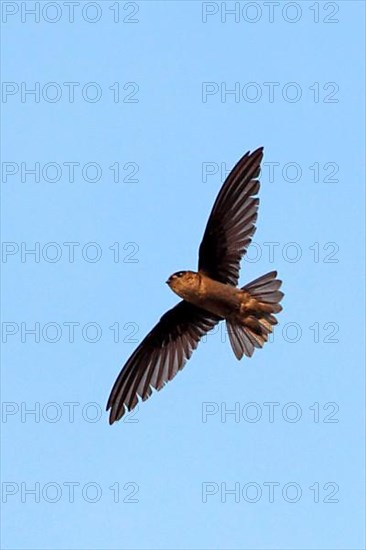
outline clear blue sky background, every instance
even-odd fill
[[[2,480],[3,516],[2,540],[4,549],[363,549],[364,372],[363,367],[363,249],[364,167],[363,2],[301,2],[292,7],[276,6],[273,21],[265,4],[241,2],[238,19],[220,12],[220,2],[153,2],[120,3],[120,22],[114,22],[116,2],[97,2],[98,9],[77,5],[73,24],[63,3],[46,8],[37,24],[16,2],[3,2],[3,80],[8,83],[3,100],[3,242],[3,348]],[[203,166],[230,168],[246,150],[265,146],[258,228],[240,277],[243,284],[276,267],[286,294],[274,340],[250,359],[237,362],[222,331],[209,335],[177,378],[125,420],[110,427],[104,408],[113,380],[137,343],[176,299],[164,282],[173,271],[196,266],[198,244],[224,174],[202,175]],[[87,101],[79,91],[89,82],[97,83],[102,94],[98,102]],[[38,162],[44,173],[37,182],[20,165]],[[21,82],[29,89],[40,83],[40,102],[28,94],[21,102]],[[40,262],[31,255],[21,256],[22,241],[29,249],[40,243]],[[68,101],[66,82],[78,82],[73,103]],[[93,166],[80,171],[89,162],[98,164],[102,176],[94,182]],[[66,242],[76,242],[74,263],[69,261]],[[65,163],[77,162],[74,181],[70,181]],[[238,82],[240,97],[220,95]],[[110,166],[120,163],[120,181],[115,182]],[[39,342],[25,330],[39,325]],[[211,93],[202,99],[202,86],[209,81]],[[96,88],[90,85],[83,94],[91,100]],[[69,335],[70,323],[76,323],[73,343]],[[269,96],[269,82],[275,83],[273,100]],[[112,100],[119,82],[120,102]],[[69,494],[70,483],[76,484],[73,500]],[[271,258],[268,243],[277,243]],[[97,250],[102,255],[99,261],[91,262]],[[58,90],[62,94],[58,101],[50,101]],[[276,163],[272,179],[268,163]],[[215,12],[203,19],[202,10]],[[237,416],[225,412],[236,407]]]

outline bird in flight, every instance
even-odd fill
[[[199,248],[198,271],[179,271],[171,275],[166,283],[182,300],[165,314],[139,345],[123,367],[114,384],[107,405],[110,415],[109,420],[110,424],[121,419],[126,411],[130,411],[138,404],[139,398],[144,402],[152,393],[152,389],[159,390],[181,370],[203,336],[222,320],[226,321],[230,342],[235,356],[240,359],[244,356],[251,357],[255,348],[262,348],[277,321],[274,315],[282,310],[280,303],[284,295],[279,289],[282,282],[276,278],[278,272],[272,271],[241,287],[237,288],[241,258],[246,252],[256,228],[257,212],[259,201],[257,197],[260,185],[258,178],[263,154],[263,147],[251,153],[247,152],[238,162],[227,177],[215,201]]]

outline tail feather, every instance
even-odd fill
[[[281,301],[284,295],[279,289],[283,281],[276,279],[277,271],[272,271],[245,285],[242,289],[255,299],[255,308],[239,322],[231,319],[227,319],[227,327],[232,348],[237,358],[241,359],[243,355],[250,357],[254,354],[254,348],[262,348],[264,344],[268,339],[268,335],[273,331],[273,326],[277,324],[277,319],[271,314],[281,312],[282,308],[279,302]]]
[[[253,355],[254,350],[254,346],[251,340],[248,332],[246,328],[241,326],[237,324],[233,324],[227,321],[228,327],[228,331],[231,344],[235,355],[237,359],[241,359],[243,355],[250,357]]]
[[[252,281],[243,287],[243,289],[251,291],[254,296],[257,295],[260,290],[267,292],[273,290],[277,290],[282,286],[282,281],[276,279],[277,271],[272,271]]]
[[[262,348],[266,340],[267,342],[267,335],[262,334],[258,334],[252,331],[253,330],[248,330],[246,334],[250,341],[251,341],[255,348]]]

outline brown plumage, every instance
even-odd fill
[[[255,280],[241,288],[237,288],[241,258],[248,248],[255,230],[259,199],[254,197],[259,191],[258,179],[263,152],[263,147],[250,154],[246,153],[235,166],[225,181],[217,197],[210,215],[199,250],[198,272],[188,271],[176,272],[166,282],[183,300],[163,315],[160,320],[135,350],[121,371],[112,389],[107,406],[110,410],[110,423],[120,419],[126,411],[134,408],[140,398],[144,401],[152,394],[152,388],[159,390],[181,370],[202,337],[220,321],[225,319],[233,351],[239,360],[244,355],[250,357],[255,349],[263,346],[277,321],[273,314],[281,311],[280,302],[284,294],[279,290],[282,282],[276,279],[277,273],[273,271]]]

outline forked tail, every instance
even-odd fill
[[[279,289],[283,281],[276,279],[277,273],[275,270],[262,276],[242,287],[242,290],[248,293],[253,299],[250,304],[240,323],[231,320],[227,320],[227,328],[232,348],[237,358],[241,359],[243,355],[250,357],[252,356],[255,348],[262,348],[277,321],[273,314],[280,312],[282,309],[280,302],[284,295]]]

